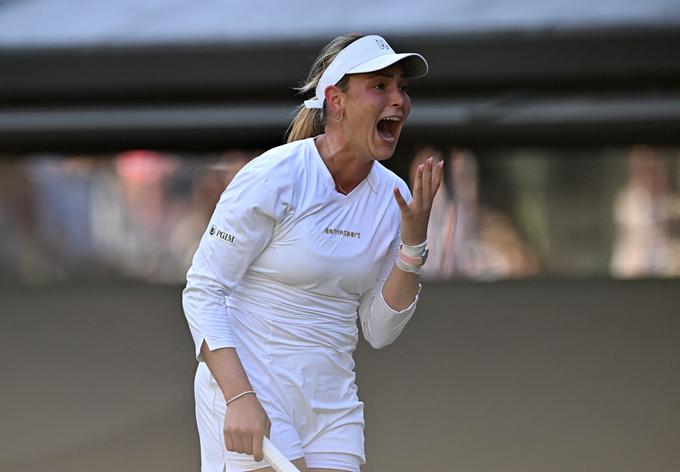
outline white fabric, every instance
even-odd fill
[[[304,102],[306,108],[322,108],[325,100],[325,91],[328,86],[335,85],[347,74],[373,72],[386,68],[397,62],[409,58],[413,58],[404,64],[406,76],[415,78],[426,75],[428,68],[427,62],[421,55],[414,53],[405,53],[397,54],[382,37],[375,35],[369,35],[356,40],[340,51],[323,73],[315,90],[316,96]]]
[[[410,193],[404,181],[376,161],[366,179],[347,196],[336,192],[333,180],[311,138],[275,148],[252,161],[239,172],[222,196],[194,257],[183,296],[183,305],[199,359],[203,339],[211,350],[234,346],[226,306],[232,306],[246,312],[256,312],[274,322],[285,324],[303,323],[306,329],[311,329],[309,341],[321,345],[331,345],[340,352],[351,353],[357,343],[355,318],[358,311],[365,339],[375,347],[383,347],[396,339],[415,309],[417,298],[411,306],[400,312],[391,309],[379,294],[396,258],[399,241],[399,209],[391,193],[395,185],[410,200]]]
[[[363,404],[358,400],[352,355],[358,341],[357,314],[366,340],[375,347],[382,347],[394,341],[413,314],[418,298],[402,312],[389,308],[382,295],[382,287],[395,262],[399,241],[400,212],[392,195],[395,185],[408,200],[411,194],[403,181],[376,161],[368,177],[348,195],[339,194],[312,138],[277,147],[250,162],[239,172],[220,199],[188,272],[183,304],[199,359],[203,340],[210,348],[235,347],[252,385],[272,421],[272,432],[281,439],[278,445],[292,460],[302,454],[323,454],[314,460],[334,462],[328,451],[355,456],[363,464]],[[197,404],[214,405],[196,411],[200,430],[211,431],[225,411],[211,389],[209,376],[197,377]],[[207,433],[200,440],[205,453],[219,458],[220,438]],[[226,453],[223,460],[239,462],[238,469],[256,468],[257,464]]]
[[[265,379],[261,369],[254,369],[252,363],[247,360],[244,365],[249,371],[251,381],[258,392],[258,397],[272,423],[269,438],[290,461],[303,458],[309,467],[334,469],[358,472],[361,464],[365,463],[363,427],[363,404],[357,400],[348,408],[336,406],[331,413],[321,410],[306,399],[303,391],[297,387],[298,383],[290,381],[291,375],[287,372]],[[225,468],[230,472],[242,472],[261,469],[268,465],[264,462],[256,462],[252,456],[228,451],[225,447],[223,428],[227,407],[221,390],[205,363],[200,363],[195,377],[195,398],[197,425],[200,441],[202,472],[224,472]],[[356,388],[351,393],[356,398]]]

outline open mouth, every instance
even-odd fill
[[[377,126],[377,132],[380,138],[388,142],[392,143],[396,141],[402,122],[401,118],[396,116],[388,116],[378,121]]]

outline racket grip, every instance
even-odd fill
[[[264,437],[263,442],[263,454],[266,461],[276,472],[300,472],[274,445],[267,437]]]

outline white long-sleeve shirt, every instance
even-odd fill
[[[403,311],[392,310],[382,297],[382,287],[394,264],[400,239],[399,232],[400,212],[392,194],[395,185],[408,200],[411,194],[403,180],[375,161],[368,177],[347,196],[336,192],[334,181],[317,150],[313,139],[309,138],[277,147],[254,159],[239,172],[222,195],[196,253],[187,276],[187,286],[183,293],[183,304],[199,360],[201,346],[204,340],[210,350],[236,346],[231,320],[232,312],[251,313],[294,332],[299,331],[301,343],[328,347],[350,355],[358,342],[356,320],[358,313],[364,337],[373,347],[382,347],[395,340],[414,312],[417,299]]]

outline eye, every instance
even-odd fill
[[[374,85],[373,88],[379,89],[383,89],[385,88],[385,84],[383,83],[378,83]]]
[[[410,89],[409,85],[402,85],[401,88],[402,92],[409,94]]]

